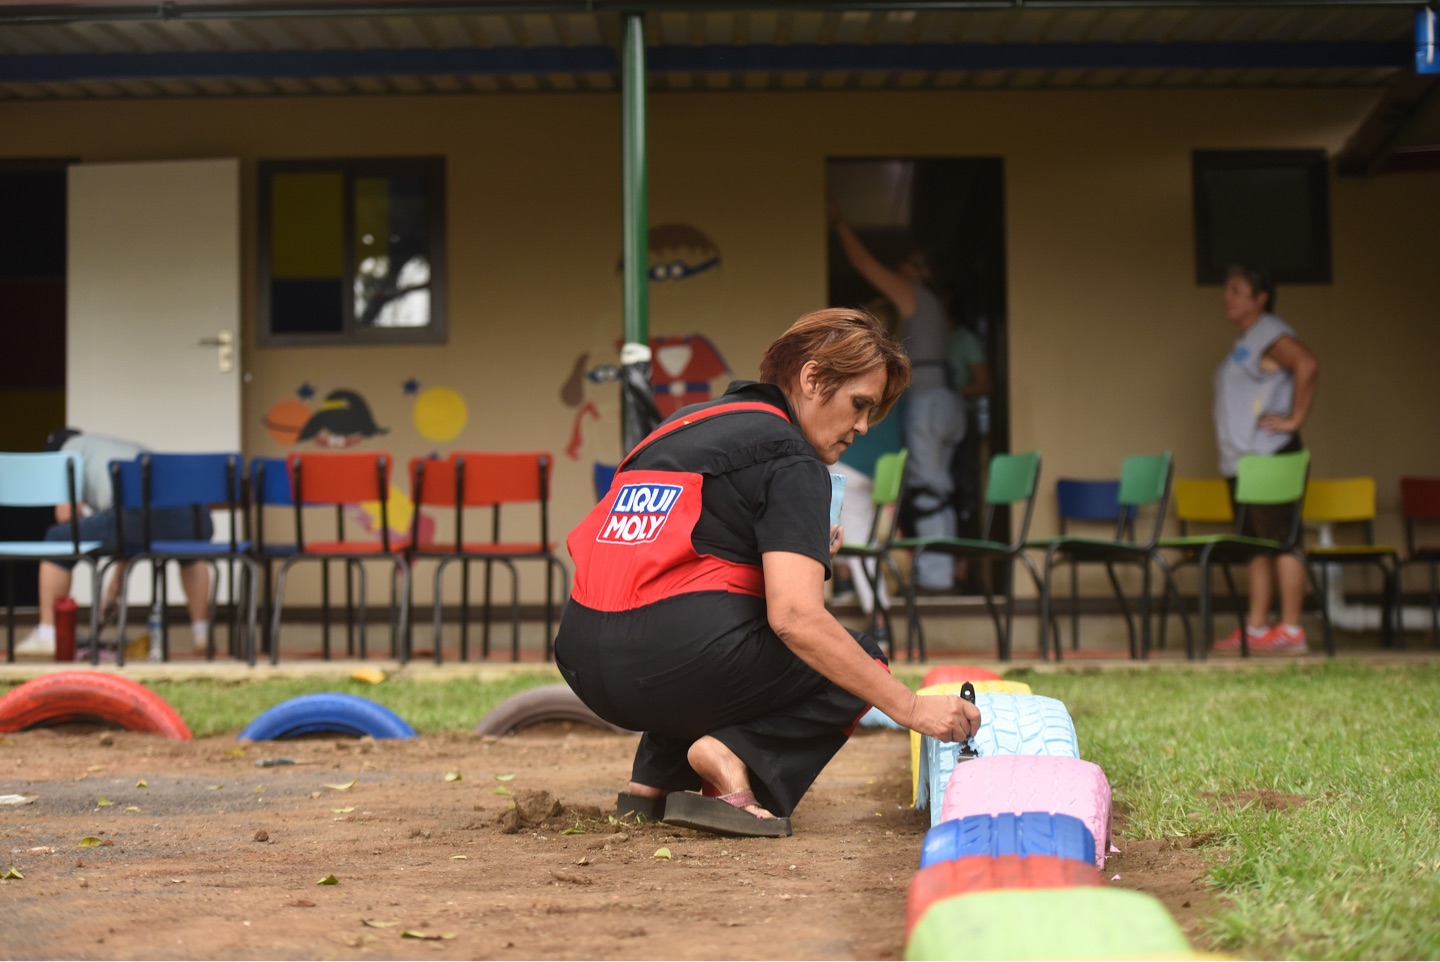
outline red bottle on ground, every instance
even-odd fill
[[[57,662],[68,663],[75,661],[77,605],[73,598],[67,596],[58,599],[55,603],[55,656]]]

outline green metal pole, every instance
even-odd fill
[[[648,208],[646,142],[646,82],[643,14],[627,13],[624,18],[622,85],[623,119],[623,330],[622,365],[643,363],[644,382],[649,382],[648,267]],[[645,432],[634,401],[622,383],[622,450],[627,453],[643,438]]]

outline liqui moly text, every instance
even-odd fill
[[[659,534],[682,490],[681,485],[632,483],[622,486],[597,536],[599,542],[617,544],[640,544],[653,542]]]

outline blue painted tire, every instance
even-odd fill
[[[344,693],[325,692],[299,696],[278,704],[259,715],[237,736],[239,740],[279,740],[320,733],[331,733],[373,737],[379,739],[400,739],[416,737],[416,732],[403,718],[385,706],[361,697]]]
[[[1096,842],[1088,827],[1077,817],[1046,812],[1025,812],[994,815],[975,815],[939,823],[930,829],[923,840],[920,864],[921,869],[940,862],[969,856],[1048,855],[1094,864],[1096,859]]]

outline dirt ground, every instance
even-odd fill
[[[582,724],[551,722],[500,738],[450,733],[397,742],[331,737],[239,744],[230,735],[182,742],[136,733],[71,725],[0,736],[0,793],[34,796],[31,804],[0,807],[0,874],[21,874],[0,882],[0,957],[7,959],[886,959],[903,958],[905,902],[929,815],[909,808],[908,737],[890,729],[860,729],[794,813],[794,837],[778,840],[721,838],[663,825],[613,825],[614,793],[624,784],[637,736],[611,734]],[[1205,852],[1174,840],[1125,838],[1122,813],[1104,875],[1113,884],[1156,894],[1203,951],[1194,923],[1211,899],[1204,885]],[[261,768],[255,762],[280,756],[299,764]]]

